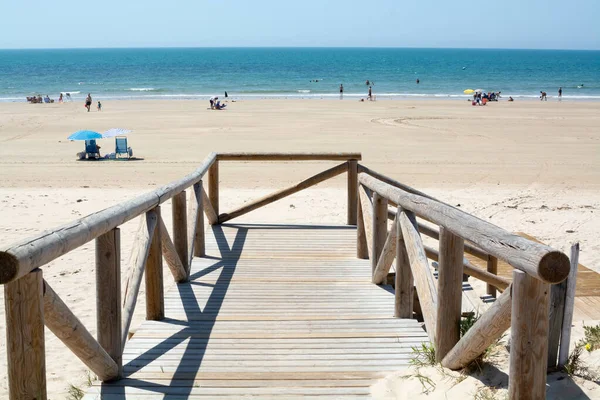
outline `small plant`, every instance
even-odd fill
[[[600,324],[595,326],[584,326],[584,337],[583,341],[585,342],[585,349],[589,352],[593,351],[600,348]]]
[[[71,384],[69,386],[67,399],[70,400],[81,400],[85,394],[85,392],[80,388]]]
[[[492,387],[483,387],[479,389],[475,393],[473,397],[474,400],[499,400],[497,396],[497,389]]]
[[[571,376],[577,376],[586,380],[595,381],[600,378],[592,371],[589,368],[581,359],[581,356],[584,348],[586,348],[588,343],[584,339],[577,344],[574,349],[569,356],[567,362],[564,367],[564,371]]]
[[[462,318],[460,322],[460,337],[463,337],[470,328],[477,322],[479,318],[479,314],[468,314],[467,316]]]
[[[426,343],[422,343],[420,347],[416,346],[411,347],[413,353],[413,357],[410,361],[410,364],[416,367],[428,366],[432,366],[436,364],[435,349],[433,345]]]

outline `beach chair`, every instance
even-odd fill
[[[99,148],[98,147],[96,143],[96,140],[92,139],[93,140],[86,140],[85,143],[85,151],[88,158],[100,158]]]
[[[117,136],[115,139],[116,148],[115,151],[116,158],[123,154],[127,156],[128,159],[132,156],[132,152],[131,148],[127,146],[127,138],[123,136]]]

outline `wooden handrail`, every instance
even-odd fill
[[[218,218],[219,223],[222,223],[274,202],[288,196],[348,171],[347,170],[347,164],[343,163],[315,175],[302,181],[295,185],[285,189],[280,190],[276,192],[254,201],[228,213],[220,214]]]
[[[179,180],[133,199],[82,218],[78,220],[17,243],[5,248],[0,248],[0,284],[5,284],[21,277],[34,269],[43,265],[73,250],[124,223],[150,210],[199,181],[216,159],[216,154],[212,152],[194,172]]]
[[[232,152],[227,153],[220,153],[216,156],[219,161],[338,161],[361,160],[361,153],[334,153],[336,152],[328,153],[248,153],[242,152],[238,153]]]
[[[570,265],[568,257],[564,253],[555,250],[548,246],[534,242],[517,235],[508,232],[501,228],[480,219],[463,211],[424,196],[413,194],[393,186],[362,172],[359,176],[359,182],[402,207],[445,227],[457,235],[474,243],[484,251],[509,263],[514,267],[525,272],[538,279],[548,283],[558,283],[565,279],[569,273]]]

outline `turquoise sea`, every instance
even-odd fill
[[[0,101],[25,101],[25,96],[40,94],[57,98],[60,92],[70,92],[74,99],[83,99],[89,91],[95,99],[200,99],[226,92],[234,98],[339,98],[339,85],[343,82],[346,98],[365,97],[367,92],[366,79],[373,83],[373,91],[380,98],[465,98],[464,89],[482,89],[486,91],[500,91],[506,96],[536,99],[542,89],[554,98],[562,85],[564,100],[600,100],[600,51],[460,49],[332,48],[162,48],[158,49],[63,49],[41,50],[0,50]]]

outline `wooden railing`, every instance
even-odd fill
[[[357,254],[359,258],[370,258],[373,269],[373,282],[377,284],[384,282],[392,263],[396,258],[395,291],[395,315],[401,318],[413,318],[413,287],[416,291],[427,333],[435,348],[436,358],[445,367],[456,370],[465,367],[479,356],[510,327],[511,335],[509,393],[511,399],[534,398],[545,398],[548,351],[550,285],[566,280],[571,268],[569,258],[561,252],[511,233],[398,182],[359,165],[359,217],[357,235]],[[488,284],[488,293],[492,295],[498,290],[503,292],[464,336],[460,337],[462,282],[463,273],[484,281]],[[498,259],[505,261],[514,267],[512,283],[496,275]],[[476,267],[463,256],[468,253],[486,262],[486,270]],[[424,245],[420,233],[439,241],[439,250]],[[428,258],[439,261],[437,284],[429,267]],[[387,230],[387,218],[392,219],[391,230]],[[417,218],[425,219],[429,224],[420,223]]]
[[[32,238],[0,249],[0,281],[5,290],[10,399],[46,399],[44,344],[44,324],[103,381],[120,379],[122,367],[122,352],[127,339],[142,279],[145,275],[146,293],[146,320],[164,319],[162,262],[164,257],[176,283],[188,280],[192,257],[205,255],[204,214],[211,225],[223,223],[343,173],[347,173],[347,224],[357,226],[357,257],[370,260],[375,284],[383,284],[395,258],[395,317],[413,318],[415,289],[427,332],[436,349],[436,357],[446,368],[459,369],[470,363],[510,327],[512,333],[510,376],[510,398],[543,398],[545,392],[546,356],[548,352],[548,312],[549,284],[563,281],[569,273],[569,259],[563,253],[513,234],[359,164],[361,153],[211,153],[197,170],[182,179],[143,195]],[[219,163],[231,161],[312,161],[338,161],[342,163],[307,179],[225,213],[219,213]],[[97,338],[93,337],[44,279],[40,267],[92,240],[96,240]],[[491,295],[502,293],[462,339],[459,334],[463,273],[486,282]],[[139,226],[129,261],[129,274],[122,292],[120,285],[120,225],[139,216]],[[161,215],[161,204],[170,199],[172,204],[173,238],[169,236]],[[504,260],[515,268],[512,282],[496,275],[498,260]],[[486,262],[485,270],[474,265],[463,256],[466,252]],[[429,259],[440,261],[437,283],[429,268]],[[423,244],[421,234],[440,241],[438,249]],[[203,188],[203,175],[208,175],[208,193]]]
[[[348,224],[354,224],[356,217],[357,162],[361,157],[360,153],[267,153],[259,154],[233,153],[219,154],[211,153],[194,172],[181,179],[141,196],[90,215],[68,224],[6,247],[0,247],[0,284],[4,284],[9,388],[10,399],[46,399],[45,350],[44,326],[48,327],[101,381],[117,380],[121,377],[123,349],[126,343],[142,280],[145,275],[146,309],[146,320],[160,320],[164,318],[163,263],[164,258],[176,283],[188,281],[192,257],[205,255],[204,214],[211,225],[221,223],[345,172],[349,172],[348,210]],[[225,214],[219,214],[219,161],[291,161],[322,160],[345,161],[339,165],[305,180],[290,188],[280,191]],[[44,279],[40,267],[95,239],[96,272],[97,338],[92,335]],[[128,273],[125,287],[121,288],[121,252],[119,226],[139,216],[139,225],[129,260]],[[161,215],[161,204],[171,199],[173,226],[171,239]],[[202,178],[208,174],[208,193],[204,190]]]

